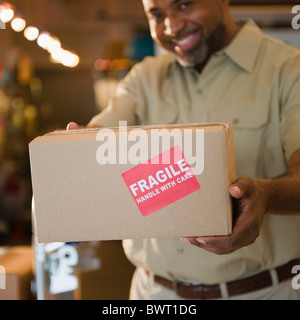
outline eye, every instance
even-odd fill
[[[179,3],[179,9],[185,9],[189,6],[190,6],[192,2],[190,1],[186,1]]]
[[[149,19],[157,21],[161,20],[163,18],[163,14],[157,11],[158,12],[154,11],[152,12],[150,12],[147,14],[148,18]]]
[[[157,14],[153,14],[152,17],[152,18],[156,20],[159,20],[164,16],[160,13],[155,13]]]

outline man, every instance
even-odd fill
[[[145,239],[124,241],[124,248],[128,258],[138,267],[132,282],[131,299],[300,299],[300,292],[291,287],[292,267],[300,263],[300,79],[300,51],[276,40],[265,37],[253,21],[236,23],[229,13],[229,0],[143,0],[145,10],[153,39],[171,54],[145,60],[136,66],[120,84],[116,94],[105,111],[91,119],[90,126],[116,126],[119,120],[127,120],[128,125],[201,122],[231,122],[234,127],[237,180],[228,190],[236,203],[237,215],[231,236],[185,237],[181,239]],[[70,123],[67,128],[74,129],[78,125]]]

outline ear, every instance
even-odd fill
[[[229,10],[229,5],[230,7],[231,0],[217,0],[219,3],[223,8],[224,9]]]

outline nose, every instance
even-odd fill
[[[175,36],[183,29],[184,25],[184,21],[181,19],[175,16],[169,16],[165,18],[164,25],[165,25],[164,34],[167,36]]]

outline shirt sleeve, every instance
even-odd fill
[[[135,107],[135,101],[132,99],[122,90],[118,88],[116,94],[110,101],[107,107],[101,112],[95,116],[91,119],[87,126],[91,127],[92,126],[105,126],[116,127],[119,125],[119,121],[127,121],[127,126],[136,125],[136,119],[134,111]]]
[[[123,80],[121,80],[117,87],[115,96],[112,98],[110,100],[107,107],[101,112],[92,118],[88,125],[89,126],[118,126],[120,121],[127,121],[128,126],[136,125],[138,120],[137,119],[137,110],[140,106],[142,104],[141,93],[139,74],[140,67],[137,63],[131,70]]]
[[[299,54],[290,59],[286,67],[282,73],[281,84],[281,95],[282,99],[281,104],[282,105],[281,112],[281,135],[283,146],[285,152],[286,160],[288,161],[292,154],[300,148],[300,72],[299,74],[300,66],[300,56]]]

